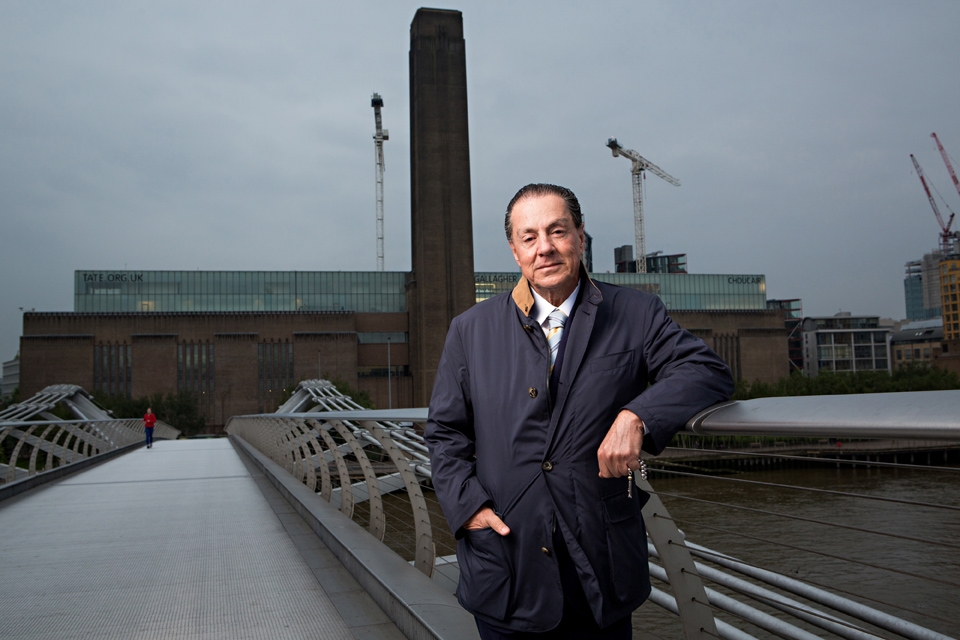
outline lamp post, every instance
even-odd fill
[[[392,398],[391,369],[391,341],[388,336],[387,341],[388,372],[388,408],[392,410]]]

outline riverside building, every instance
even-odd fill
[[[841,312],[834,316],[822,317],[808,317],[803,320],[804,364],[806,374],[814,376],[823,371],[852,372],[861,371],[889,371],[890,367],[888,341],[893,327],[881,326],[879,316],[854,316],[848,312]]]
[[[52,383],[71,383],[109,395],[140,397],[159,392],[186,391],[195,395],[209,424],[219,425],[232,415],[275,410],[287,389],[306,378],[333,378],[369,393],[378,408],[417,406],[414,395],[415,364],[411,360],[411,333],[417,330],[408,301],[407,272],[271,271],[80,271],[74,273],[74,312],[55,313],[25,312],[21,351],[23,392],[29,395]],[[729,364],[738,379],[773,381],[789,373],[783,309],[768,309],[764,275],[732,275],[593,273],[592,278],[657,294],[680,324],[708,342]],[[513,290],[521,275],[517,272],[474,272],[473,303]]]

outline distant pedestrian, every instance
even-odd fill
[[[154,427],[157,419],[155,415],[152,412],[151,408],[147,407],[146,413],[143,417],[143,421],[145,430],[146,448],[152,448]]]

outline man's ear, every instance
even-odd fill
[[[510,248],[514,258],[518,266],[520,266],[520,261],[514,244],[512,240],[510,240],[509,243]]]

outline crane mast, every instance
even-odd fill
[[[947,223],[945,223],[934,198],[933,198],[922,169],[913,154],[910,154],[911,159],[926,193],[929,202],[934,212],[941,229],[940,240],[940,249],[945,256],[950,253],[951,238],[955,235],[949,231],[955,215],[952,211]]]
[[[378,93],[373,93],[371,103],[375,113],[375,122],[376,128],[373,136],[375,143],[376,180],[376,223],[377,245],[377,271],[384,271],[384,200],[383,185],[385,165],[384,161],[383,142],[389,139],[389,131],[382,128],[381,111],[384,102]]]
[[[631,161],[632,165],[631,169],[633,193],[635,237],[637,273],[646,273],[646,263],[643,202],[643,171],[650,171],[674,186],[680,186],[680,181],[641,156],[637,151],[624,148],[619,144],[616,138],[609,138],[606,145],[611,149],[613,157],[621,156]]]

